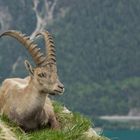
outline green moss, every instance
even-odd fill
[[[91,124],[91,121],[85,117],[81,115],[78,113],[64,113],[63,111],[63,107],[60,103],[56,102],[53,103],[55,112],[58,120],[60,124],[60,128],[62,129],[55,131],[57,130],[52,130],[46,127],[39,130],[34,131],[27,133],[26,133],[21,129],[14,123],[8,120],[7,117],[3,116],[2,115],[1,119],[11,130],[11,131],[15,133],[17,137],[17,139],[24,140],[103,140],[107,139],[103,137],[98,137],[96,136],[92,138],[88,138],[83,134],[90,128]]]

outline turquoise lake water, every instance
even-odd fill
[[[108,137],[112,140],[140,140],[140,130],[104,130],[103,132],[104,136]]]

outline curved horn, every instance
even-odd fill
[[[48,31],[43,31],[38,33],[37,32],[36,37],[40,35],[42,35],[44,37],[46,49],[46,54],[47,58],[46,61],[47,63],[51,63],[56,65],[56,60],[55,47],[53,39],[51,35]]]
[[[7,31],[1,34],[0,33],[0,37],[4,36],[7,35],[5,36],[10,36],[16,39],[25,46],[25,47],[29,52],[31,55],[37,66],[42,66],[46,60],[46,57],[44,57],[43,53],[40,52],[40,48],[38,48],[37,44],[33,44],[35,43],[31,40],[30,41],[30,37],[25,35],[26,34],[23,34],[20,32],[12,30],[8,31]]]

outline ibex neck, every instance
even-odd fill
[[[29,80],[27,88],[29,91],[32,91],[36,93],[39,93],[39,86],[35,84],[34,79],[31,77],[29,77]]]
[[[29,81],[29,82],[26,88],[26,93],[28,97],[32,99],[32,101],[37,103],[40,105],[41,105],[45,102],[46,96],[48,94],[41,94],[38,86],[34,84],[34,82],[32,78],[30,76]],[[37,99],[37,102],[36,101]]]

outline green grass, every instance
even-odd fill
[[[4,116],[3,116],[0,118],[2,122],[6,125],[7,129],[12,132],[15,136],[17,140],[107,140],[107,138],[100,136],[100,137],[95,135],[91,138],[89,138],[84,134],[91,126],[91,121],[78,113],[64,113],[63,111],[63,107],[60,103],[56,102],[53,103],[54,107],[54,110],[56,114],[58,120],[60,124],[60,128],[62,129],[55,131],[57,130],[53,130],[49,129],[46,125],[46,127],[39,130],[34,131],[27,133],[26,133],[21,129],[14,123],[10,121]],[[7,139],[2,139],[0,135],[0,140],[9,140]],[[0,134],[2,133],[1,129],[0,131]]]

